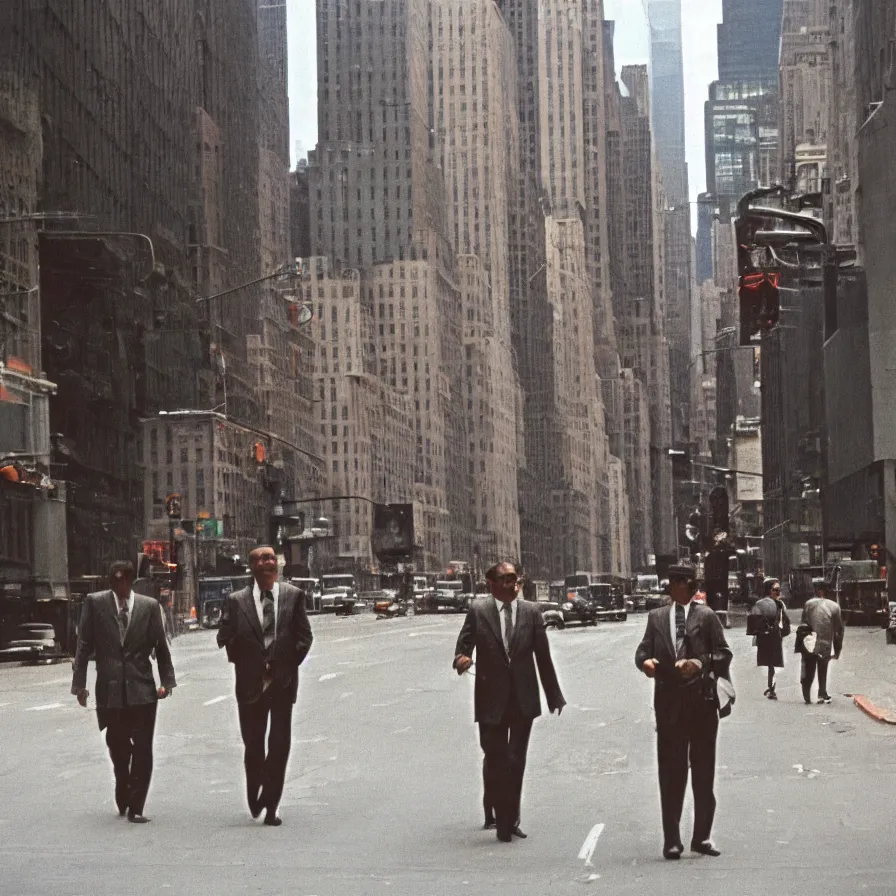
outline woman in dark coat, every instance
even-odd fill
[[[768,670],[768,686],[764,694],[769,700],[777,700],[775,678],[775,669],[784,667],[783,639],[789,635],[791,630],[790,621],[781,597],[781,585],[778,579],[767,579],[764,583],[764,597],[757,602],[751,612],[762,616],[764,625],[754,639],[754,643],[757,648],[757,666],[765,666]]]

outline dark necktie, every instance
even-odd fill
[[[675,608],[676,634],[676,659],[685,659],[685,641],[686,621],[684,605],[676,603]]]
[[[120,605],[118,616],[118,621],[119,625],[121,642],[124,642],[129,621],[128,604],[126,602]]]
[[[509,655],[513,629],[512,608],[510,603],[504,603],[502,609],[504,616],[504,640],[505,648]]]
[[[275,616],[273,595],[271,591],[262,591],[262,598],[263,620],[263,636],[265,649],[268,650],[275,639]]]

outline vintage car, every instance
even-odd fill
[[[26,623],[16,626],[9,641],[0,650],[0,661],[33,663],[48,662],[55,662],[62,658],[62,652],[56,640],[54,627],[46,623]]]
[[[609,583],[594,583],[589,586],[590,599],[596,610],[598,620],[626,621],[627,617],[627,612],[624,592],[622,588]]]

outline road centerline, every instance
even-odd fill
[[[596,823],[588,834],[578,855],[579,860],[584,860],[586,866],[592,866],[592,858],[596,848],[599,839],[605,827],[604,823]]]

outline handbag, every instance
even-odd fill
[[[795,654],[811,653],[815,646],[815,634],[807,623],[802,623],[796,627],[795,635],[794,652]],[[806,646],[806,640],[810,635],[812,636],[811,645],[811,649]]]

